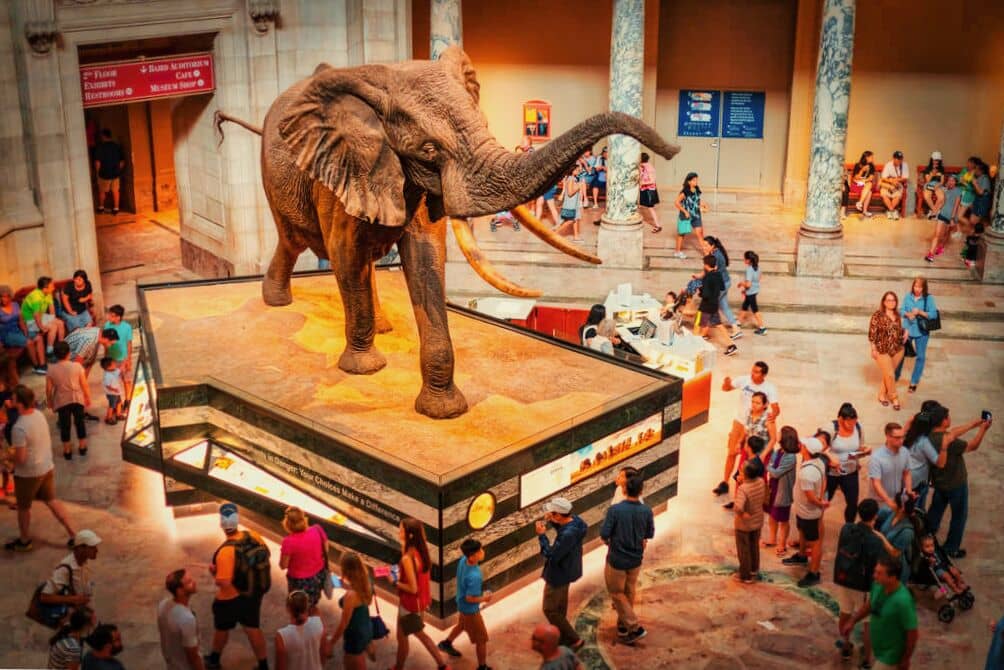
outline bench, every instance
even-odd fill
[[[854,170],[858,163],[845,163],[845,175],[848,186],[848,192],[846,205],[849,209],[853,209],[855,204],[860,198],[862,187],[858,186],[852,179]],[[879,188],[880,175],[884,165],[875,164],[875,172],[873,176],[874,187],[869,201],[865,209],[870,210],[874,208],[884,211],[885,207]],[[900,203],[900,216],[906,218],[906,204],[907,198],[905,194]]]
[[[915,205],[915,214],[919,217],[924,216],[924,211],[926,204],[923,198],[923,185],[922,178],[926,171],[926,165],[917,169],[917,173]],[[945,175],[953,174],[957,175],[965,169],[964,166],[944,166]]]
[[[25,355],[25,349],[20,347],[14,348],[0,347],[0,366],[7,365],[7,377],[12,383],[19,378],[18,369],[18,364],[22,356]],[[20,287],[12,296],[12,300],[20,304],[27,295],[37,287],[33,285]],[[54,294],[54,300],[58,300],[58,292],[73,281],[71,279],[60,280],[55,281],[56,291]]]

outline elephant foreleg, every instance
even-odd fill
[[[415,402],[415,410],[433,418],[450,418],[465,413],[468,408],[467,401],[454,383],[454,354],[447,321],[445,290],[445,245],[446,217],[434,223],[429,221],[427,210],[422,205],[398,243],[400,254],[420,337],[420,357],[423,386]]]
[[[359,222],[350,216],[344,224],[346,231],[344,238],[329,236],[327,244],[333,272],[337,279],[344,308],[346,345],[338,363],[339,368],[351,374],[371,374],[386,366],[386,359],[374,348],[374,338],[376,331],[376,317],[373,275],[373,265],[366,254],[359,252],[369,244],[366,236],[367,230],[372,224]]]

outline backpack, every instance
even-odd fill
[[[71,613],[71,606],[64,604],[53,605],[41,603],[42,592],[49,580],[36,586],[30,600],[28,608],[25,613],[27,617],[51,629],[58,630]],[[68,574],[68,585],[61,587],[55,595],[75,595],[72,584],[73,577],[71,566],[62,562],[56,569],[65,568]]]
[[[215,566],[218,553],[221,549],[228,546],[234,547],[235,562],[232,583],[235,589],[242,595],[252,597],[261,597],[270,590],[271,582],[270,551],[266,545],[258,540],[249,531],[245,531],[240,539],[227,540],[215,552],[212,560]]]
[[[846,524],[841,532],[836,556],[834,562],[834,583],[858,591],[866,591],[870,588],[874,569],[878,556],[870,553],[868,549],[867,537],[872,531],[860,525],[861,524]]]
[[[855,428],[859,440],[863,445],[863,435],[861,426],[860,422],[855,422]],[[839,429],[837,420],[832,420],[833,432],[834,439],[838,434]]]

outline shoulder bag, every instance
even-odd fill
[[[51,629],[58,629],[67,618],[71,611],[71,606],[64,604],[45,604],[41,602],[42,591],[48,582],[43,582],[37,586],[32,595],[25,616]],[[65,568],[68,573],[68,585],[61,587],[56,595],[74,595],[72,567],[62,562],[56,569]]]
[[[379,640],[387,638],[390,632],[388,627],[380,615],[378,598],[375,590],[375,586],[371,578],[371,584],[373,603],[376,610],[376,614],[371,616],[372,636],[373,640]]]
[[[942,329],[940,309],[934,317],[926,317],[919,315],[916,318],[918,329],[924,334],[925,334]],[[925,312],[928,312],[927,306],[929,297],[925,297]]]
[[[321,538],[321,555],[323,564],[322,571],[322,590],[325,597],[330,601],[333,597],[333,593],[334,587],[330,577],[329,559],[327,549],[327,545],[328,539],[326,533],[319,525],[315,525]]]

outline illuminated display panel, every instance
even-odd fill
[[[520,476],[520,504],[521,508],[543,499],[552,494],[610,467],[662,441],[663,418],[660,412],[621,430]]]
[[[133,445],[146,448],[153,448],[155,441],[155,434],[153,426],[153,395],[146,371],[146,367],[141,358],[137,364],[136,374],[134,380],[134,385],[126,420],[125,433],[125,440]]]

